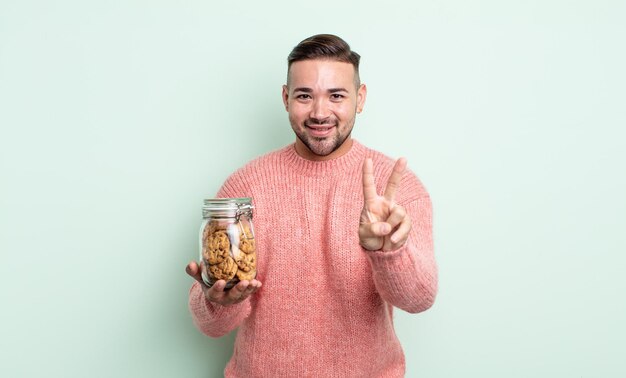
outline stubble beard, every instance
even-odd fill
[[[290,119],[290,122],[297,137],[310,151],[319,156],[328,156],[342,146],[342,145],[351,134],[352,129],[354,125],[354,118],[347,125],[346,133],[342,134],[337,121],[334,127],[336,127],[337,131],[334,135],[327,137],[315,137],[309,136],[306,132],[306,128],[305,124],[299,125]]]

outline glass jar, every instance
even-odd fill
[[[232,287],[240,281],[255,279],[257,269],[256,246],[252,221],[253,209],[250,198],[226,198],[224,199],[204,199],[203,216],[199,237],[200,241],[200,263],[203,281],[210,287],[221,279],[226,281],[226,290]]]

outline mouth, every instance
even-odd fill
[[[328,125],[324,124],[320,125],[313,125],[305,124],[305,126],[310,132],[311,136],[320,138],[325,137],[331,134],[336,125]]]

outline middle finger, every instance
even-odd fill
[[[390,201],[394,201],[396,192],[400,184],[403,175],[406,169],[407,162],[405,158],[401,158],[396,161],[393,170],[388,180],[384,193],[384,197]]]

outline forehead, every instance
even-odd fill
[[[289,70],[289,83],[291,87],[299,87],[318,88],[322,89],[327,88],[338,88],[342,87],[347,89],[353,86],[355,74],[353,65],[349,63],[329,60],[319,60],[308,60],[293,62]]]

